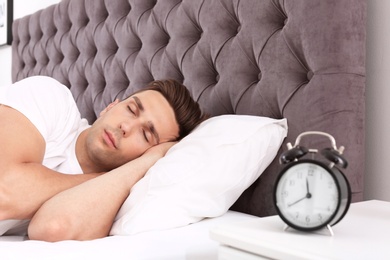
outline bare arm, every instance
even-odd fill
[[[115,217],[122,204],[129,194],[131,189],[144,175],[147,171],[157,160],[163,156],[174,143],[164,143],[151,148],[142,156],[122,166],[92,180],[83,183],[75,187],[62,192],[50,199],[40,208],[31,221],[28,231],[30,239],[45,240],[45,241],[76,240],[84,240],[100,238],[107,236],[113,223]]]
[[[99,174],[85,174],[67,175],[56,172],[47,168],[42,165],[45,149],[45,142],[43,138],[36,128],[26,117],[16,110],[0,104],[0,207],[0,220],[7,219],[27,219],[31,218],[42,204],[47,200],[56,194],[64,190],[72,187],[97,176]]]

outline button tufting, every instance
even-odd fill
[[[220,79],[220,75],[218,75],[220,74],[216,75],[216,81],[217,83]]]
[[[284,25],[286,25],[288,21],[288,19],[287,17],[284,21]]]
[[[314,75],[315,74],[311,71],[308,71],[307,74],[307,79],[310,81]]]

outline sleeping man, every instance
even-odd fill
[[[120,102],[116,100],[104,109],[97,120],[90,126],[85,119],[82,119],[71,94],[67,88],[52,78],[35,75],[9,86],[0,87],[0,234],[28,234],[30,239],[53,241],[72,239],[77,240],[87,240],[107,236],[117,213],[135,183],[140,180],[151,166],[166,153],[171,146],[190,132],[205,118],[198,105],[191,97],[184,85],[172,80],[154,81],[145,88]]]

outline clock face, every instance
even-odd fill
[[[289,165],[282,171],[281,176],[277,183],[275,194],[276,204],[279,214],[286,223],[295,228],[303,230],[312,230],[320,228],[328,224],[337,212],[339,205],[339,201],[340,191],[335,179],[331,172],[319,162],[306,160],[305,162],[296,162]]]

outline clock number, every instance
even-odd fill
[[[284,190],[283,189],[282,196],[284,198],[288,197],[288,191]]]
[[[309,224],[311,220],[309,216],[306,216],[305,220],[307,221],[305,222]]]
[[[318,214],[318,220],[322,223],[323,222],[323,218],[321,214]]]
[[[299,212],[296,212],[295,217],[295,219],[298,219],[299,217]]]
[[[295,186],[295,180],[289,180],[289,186]]]
[[[303,178],[303,174],[300,170],[297,174],[298,179],[302,179]]]

